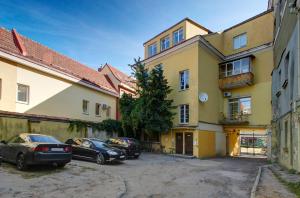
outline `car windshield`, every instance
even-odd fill
[[[51,143],[58,143],[56,144],[62,143],[53,137],[49,136],[37,135],[29,135],[29,137],[31,141],[32,142],[36,142]]]
[[[101,148],[105,147],[109,148],[109,147],[106,143],[99,141],[92,141],[95,145],[96,147],[100,147]]]

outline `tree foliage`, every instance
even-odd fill
[[[134,98],[126,94],[124,94],[120,100],[120,110],[122,117],[122,126],[124,131],[128,130],[132,130],[136,136],[138,136],[143,133],[150,135],[154,133],[167,132],[172,126],[172,121],[174,114],[172,111],[173,107],[172,104],[173,100],[169,100],[167,96],[171,93],[171,89],[168,85],[168,83],[163,74],[163,70],[161,65],[156,66],[149,72],[145,65],[141,63],[140,59],[136,60],[135,58],[135,64],[131,65],[130,66],[133,71],[134,76],[136,81],[136,91],[138,97]]]

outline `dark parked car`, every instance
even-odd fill
[[[126,157],[124,152],[118,149],[111,147],[105,143],[101,141],[96,139],[85,138],[83,139],[70,139],[66,141],[66,143],[72,145],[73,157],[75,159],[82,159],[87,160],[94,161],[99,164],[105,164],[106,162],[113,161],[121,161],[125,160]]]
[[[71,146],[62,143],[53,137],[45,135],[37,134],[32,134],[22,133],[24,134],[17,135],[13,137],[7,141],[1,141],[0,146],[0,156],[2,156],[4,161],[12,162],[16,164],[19,170],[25,170],[29,165],[40,164],[54,164],[60,167],[64,167],[67,163],[71,161],[72,153],[71,155],[72,150]]]
[[[106,141],[105,141],[108,145],[113,147],[118,148],[125,151],[127,157],[132,157],[137,158],[140,156],[141,152],[141,148],[140,144],[138,140],[131,138],[123,137],[120,137],[116,138],[111,138]]]

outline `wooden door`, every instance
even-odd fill
[[[185,133],[185,154],[188,155],[193,155],[193,133]]]
[[[183,154],[183,133],[176,133],[176,154]]]

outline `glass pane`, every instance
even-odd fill
[[[238,99],[231,99],[233,100],[229,100],[229,118],[232,119],[237,119],[239,114],[239,104]]]
[[[240,74],[241,72],[241,66],[240,62],[241,64],[240,60],[235,61],[233,62],[234,68],[234,74]]]
[[[240,101],[240,110],[243,115],[251,114],[251,98],[241,98]]]
[[[186,117],[185,122],[188,123],[189,121],[189,105],[184,106],[186,107],[185,111],[186,109],[185,115]]]
[[[189,88],[189,71],[187,71],[189,70],[185,71],[185,87],[186,89]]]
[[[247,43],[247,38],[246,34],[244,34],[240,36],[240,47],[245,47]]]
[[[18,101],[25,102],[29,101],[27,100],[28,92],[28,87],[23,85],[18,85]]]
[[[243,58],[241,61],[241,67],[242,73],[245,73],[250,72],[250,59],[248,58]]]
[[[219,69],[219,78],[222,78],[226,77],[226,63],[225,65],[221,65]]]
[[[227,76],[229,76],[233,75],[233,64],[231,63],[227,63]]]
[[[233,41],[234,46],[234,50],[235,49],[241,48],[240,47],[239,37],[235,37]]]
[[[183,29],[180,29],[179,32],[179,42],[183,40]]]

